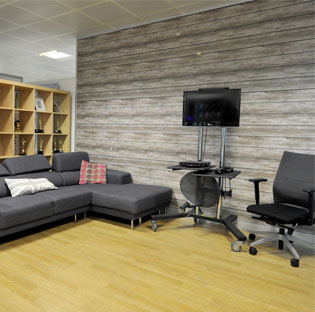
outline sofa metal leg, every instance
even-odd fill
[[[139,221],[139,227],[142,223],[142,218],[140,216]]]
[[[134,230],[134,220],[131,220],[131,230]]]
[[[75,214],[74,217],[74,223],[77,223],[77,214]]]
[[[87,217],[87,214],[85,210],[84,215],[84,219],[88,218]]]

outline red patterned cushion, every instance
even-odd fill
[[[107,166],[104,164],[94,163],[90,163],[86,161],[82,160],[80,172],[80,179],[79,184],[105,184],[107,183],[106,176],[106,172]]]

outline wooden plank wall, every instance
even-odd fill
[[[314,64],[314,1],[292,0],[257,0],[255,1],[125,30],[78,40],[76,142],[76,149],[89,152],[92,160],[106,162],[110,167],[131,172],[135,182],[171,186],[174,191],[173,208],[185,200],[179,189],[179,182],[183,172],[167,172],[166,166],[185,160],[197,159],[197,127],[181,127],[182,103],[182,91],[210,87],[242,88],[242,96],[240,128],[228,129],[226,162],[243,172],[233,183],[233,198],[225,200],[224,206],[236,209],[238,214],[245,216],[246,206],[254,201],[253,186],[246,179],[256,177],[266,177],[270,181],[262,185],[262,202],[272,201],[272,184],[283,150],[314,154],[315,143]],[[207,132],[207,142],[205,158],[215,164],[219,162],[220,138],[220,128],[209,128]]]

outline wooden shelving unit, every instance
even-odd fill
[[[70,92],[11,81],[3,80],[0,79],[0,162],[7,158],[15,157],[20,155],[22,148],[22,142],[24,142],[24,148],[26,155],[38,154],[41,146],[44,155],[51,161],[55,146],[65,152],[70,152],[71,132],[71,96]],[[35,102],[36,98],[41,98],[45,106],[45,111],[36,110]],[[42,127],[43,132],[35,132]]]

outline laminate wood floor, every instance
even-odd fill
[[[249,255],[248,246],[244,246],[242,252],[237,253],[230,251],[230,244],[234,239],[221,225],[207,222],[194,226],[192,219],[180,219],[167,222],[161,222],[157,232],[152,232],[150,221],[133,231],[127,225],[93,217],[75,224],[68,223],[0,245],[0,312],[7,312],[82,312],[120,312],[129,311],[169,312],[215,311],[240,312],[244,311],[257,312],[314,312],[314,288],[315,278],[313,249],[299,248],[301,259],[299,268],[292,268],[289,261],[291,257],[287,251],[280,252],[269,245],[260,248],[256,256]]]

